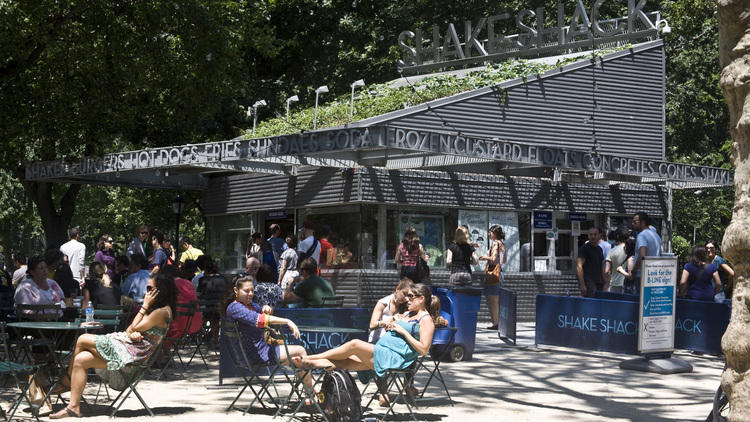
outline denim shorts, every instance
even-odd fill
[[[500,293],[500,284],[496,284],[494,285],[487,286],[486,284],[483,288],[483,294],[486,296],[495,295],[493,296],[498,296]]]

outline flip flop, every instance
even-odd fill
[[[59,419],[71,417],[80,418],[83,416],[79,413],[77,413],[68,407],[65,407],[65,408],[58,412],[50,415],[49,418],[52,419]]]

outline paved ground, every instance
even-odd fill
[[[713,394],[719,382],[723,361],[715,357],[693,355],[680,351],[676,355],[692,364],[695,370],[690,374],[662,375],[621,370],[617,364],[630,356],[553,347],[533,348],[533,324],[520,324],[518,345],[528,347],[507,347],[490,331],[480,332],[474,358],[471,362],[444,363],[441,367],[447,378],[454,405],[450,405],[438,388],[431,386],[417,411],[419,421],[568,421],[703,421],[710,410]],[[210,370],[194,364],[185,380],[163,381],[144,381],[139,389],[156,413],[156,418],[150,419],[134,397],[130,398],[118,418],[135,421],[152,421],[169,420],[213,422],[236,420],[242,417],[240,412],[225,413],[225,409],[239,390],[233,386],[218,387],[218,364],[213,360]],[[86,409],[90,421],[106,421],[103,404]],[[257,410],[253,415],[244,416],[255,421],[270,421],[272,416]],[[0,391],[0,406],[7,408],[8,390]]]

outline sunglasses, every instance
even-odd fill
[[[408,293],[406,295],[407,298],[412,299],[417,298],[415,297],[420,297],[424,296],[420,294]]]
[[[147,231],[144,231],[140,232],[140,234],[148,234],[148,232]]]
[[[147,292],[149,292],[153,290],[155,290],[155,286],[147,286],[146,289]]]

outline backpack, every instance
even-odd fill
[[[327,420],[338,422],[358,422],[362,420],[363,416],[361,406],[361,396],[353,377],[347,370],[338,369],[331,372],[327,372],[324,377],[319,396],[320,406],[326,414]]]

